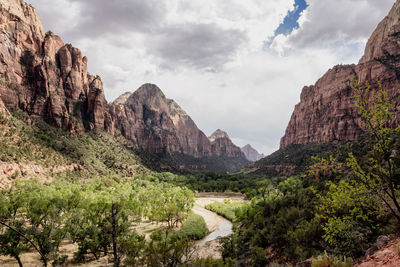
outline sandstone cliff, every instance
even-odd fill
[[[321,143],[336,140],[353,140],[358,138],[363,132],[361,121],[354,103],[352,88],[354,77],[361,82],[369,81],[373,87],[377,87],[378,81],[382,82],[383,88],[392,100],[396,110],[394,125],[400,121],[400,100],[398,96],[400,91],[400,1],[398,0],[389,13],[378,26],[370,38],[366,46],[364,55],[357,65],[339,65],[329,70],[314,86],[304,86],[300,99],[294,110],[284,136],[281,140],[281,149],[291,144]]]
[[[87,60],[78,49],[69,44],[64,44],[61,38],[49,32],[45,33],[40,20],[34,8],[20,0],[0,0],[0,37],[1,41],[0,50],[0,95],[6,107],[10,110],[20,109],[30,115],[43,117],[49,123],[57,127],[72,131],[85,128],[90,129],[97,128],[112,131],[112,120],[109,114],[100,78],[87,75]]]
[[[247,145],[241,148],[242,152],[244,153],[247,160],[254,162],[259,160],[265,157],[265,155],[263,154],[259,154],[257,150],[253,148],[250,144]]]

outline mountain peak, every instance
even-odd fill
[[[263,158],[264,156],[264,154],[258,154],[260,153],[249,144],[248,144],[240,149],[242,150],[242,151],[245,155],[247,160],[252,161],[257,161]]]
[[[158,98],[165,98],[165,96],[161,89],[156,85],[155,84],[147,83],[139,87],[132,95],[139,96],[147,98],[157,97]]]
[[[216,141],[214,140],[222,138],[226,138],[230,139],[229,138],[228,134],[224,131],[220,130],[222,129],[217,129],[209,138],[211,142]]]

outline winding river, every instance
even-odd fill
[[[222,202],[226,199],[235,200],[243,200],[242,198],[238,198],[220,195],[214,196],[200,197],[196,198],[195,204],[193,208],[193,212],[203,217],[210,232],[205,238],[196,242],[198,252],[198,256],[203,257],[211,256],[215,258],[220,258],[221,256],[218,239],[229,235],[233,233],[232,224],[230,221],[222,217],[211,211],[205,209],[204,207],[208,204],[215,202]]]
[[[211,233],[201,240],[200,239],[197,243],[198,246],[203,246],[208,242],[215,240],[219,238],[227,236],[233,233],[232,227],[232,223],[226,219],[220,216],[215,213],[205,209],[199,206],[194,206],[193,210],[196,214],[200,215],[205,219],[207,226],[211,232]]]

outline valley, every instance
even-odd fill
[[[299,103],[295,106],[277,151],[265,156],[253,147],[265,149],[271,145],[259,143],[259,127],[271,127],[271,133],[278,128],[276,121],[282,123],[278,112],[261,115],[273,118],[274,123],[267,126],[260,120],[251,122],[267,103],[263,98],[249,106],[243,98],[235,108],[245,115],[239,116],[223,105],[234,100],[230,93],[221,97],[218,92],[201,97],[199,92],[190,92],[194,104],[185,111],[169,94],[183,101],[179,94],[197,82],[186,78],[179,89],[145,69],[156,62],[162,70],[153,71],[161,76],[168,72],[178,79],[182,73],[193,74],[172,68],[172,62],[185,66],[189,61],[173,57],[170,64],[155,61],[141,66],[142,57],[130,59],[129,65],[111,69],[120,74],[135,61],[135,68],[166,85],[164,90],[147,81],[134,90],[129,90],[108,103],[105,92],[128,81],[105,72],[104,78],[90,74],[88,61],[101,62],[87,57],[78,49],[51,31],[46,32],[36,8],[22,0],[0,0],[0,266],[148,266],[161,267],[294,266],[301,267],[368,266],[400,267],[400,0],[394,1],[392,8],[377,26],[366,43],[364,53],[357,64],[337,65],[328,70],[314,85],[303,87]],[[207,45],[215,40],[221,45],[216,54],[224,54],[227,36],[218,34],[213,23],[195,27],[203,35],[213,28],[211,39],[192,36],[187,41],[171,40],[173,44],[193,45],[192,50],[205,47],[198,54],[190,52],[185,56],[209,59],[202,54],[211,52]],[[215,82],[222,91],[234,75],[222,66],[198,70],[207,82]],[[206,110],[205,105],[196,106],[197,98],[217,104],[220,114]],[[241,89],[250,97],[260,78],[256,78]],[[145,53],[157,48],[157,37],[136,52]],[[223,71],[230,74],[221,81],[205,78]],[[74,0],[68,7],[81,8],[89,2]],[[188,36],[191,23],[185,23],[184,33],[171,36]],[[289,15],[300,10],[296,0]],[[166,44],[164,52],[180,53]],[[82,31],[96,27],[83,22]],[[84,37],[87,52],[89,46],[95,43]],[[228,133],[221,129],[233,121]],[[179,29],[162,27],[162,33]],[[261,60],[256,65],[274,65]],[[160,32],[144,27],[139,31]],[[107,19],[110,13],[100,13],[100,17]],[[294,34],[301,34],[300,28],[294,27]],[[269,41],[263,40],[263,54]],[[298,16],[308,16],[309,8]],[[118,35],[105,35],[108,41]],[[74,37],[72,30],[65,38]],[[192,118],[187,111],[197,112]],[[273,89],[282,92],[291,88]],[[315,8],[316,2],[306,1]],[[197,125],[194,118],[203,119]],[[225,58],[233,58],[233,51]],[[110,3],[102,2],[96,8]],[[273,57],[286,59],[280,54]],[[232,30],[228,34],[241,34]]]

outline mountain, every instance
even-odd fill
[[[395,110],[393,126],[398,125],[400,120],[400,5],[400,1],[396,1],[389,13],[379,24],[367,42],[364,54],[357,65],[339,65],[332,68],[313,85],[304,87],[300,97],[300,102],[295,108],[280,144],[281,149],[293,144],[323,143],[335,140],[357,140],[363,132],[361,125],[361,119],[355,106],[352,87],[355,78],[360,82],[369,82],[372,88],[377,88],[380,80],[383,89],[394,104]]]
[[[245,155],[247,159],[248,160],[254,162],[259,160],[265,157],[265,155],[263,154],[259,154],[257,150],[253,148],[250,144],[247,145],[241,148],[242,151]]]
[[[219,129],[218,128],[209,138],[209,139],[211,143],[211,152],[213,156],[220,157],[244,158],[245,158],[245,156],[241,149],[235,145],[233,143],[229,137],[227,133]]]
[[[178,168],[201,169],[209,169],[208,165],[200,160],[204,158],[212,158],[217,161],[221,158],[227,158],[238,159],[240,162],[237,167],[226,168],[222,166],[222,170],[237,170],[246,163],[245,156],[241,153],[239,148],[235,146],[226,134],[217,138],[210,140],[205,135],[197,126],[187,113],[173,100],[167,99],[163,92],[155,84],[145,84],[132,93],[126,93],[113,102],[110,108],[112,117],[114,120],[115,128],[120,130],[122,135],[136,144],[143,149],[149,152],[163,157],[178,156],[179,160],[175,160],[175,164]]]
[[[220,140],[215,143],[211,142],[186,113],[175,101],[166,98],[162,91],[155,85],[145,84],[133,93],[125,93],[110,104],[106,102],[101,77],[88,74],[87,65],[88,59],[82,55],[81,51],[70,44],[64,44],[60,37],[50,32],[45,33],[39,17],[35,9],[21,0],[9,0],[0,2],[0,82],[0,111],[4,106],[8,111],[22,112],[32,118],[40,118],[51,125],[77,135],[94,130],[106,131],[110,135],[121,134],[140,148],[168,160],[175,168],[207,170],[211,164],[213,171],[220,167],[222,171],[229,170],[238,170],[248,162],[238,148],[233,145],[229,138]],[[216,163],[210,161],[221,161]]]
[[[133,141],[143,149],[152,153],[160,155],[180,153],[195,157],[206,157],[211,156],[211,148],[210,143],[204,133],[199,130],[193,121],[181,108],[175,101],[166,98],[162,91],[156,85],[150,84],[144,84],[127,98],[122,104],[119,97],[111,106],[111,113],[114,119],[116,128],[120,129],[122,134],[127,138]]]

